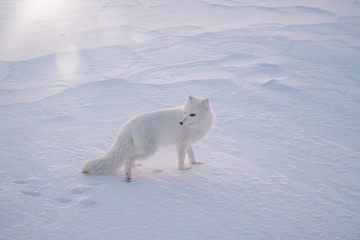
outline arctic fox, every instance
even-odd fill
[[[176,145],[177,153],[177,167],[181,170],[189,169],[184,166],[184,159],[186,153],[191,164],[200,164],[195,159],[191,144],[201,139],[211,129],[214,119],[214,115],[208,98],[202,98],[188,95],[184,106],[161,110],[137,115],[124,124],[119,134],[110,149],[101,157],[88,160],[83,167],[83,173],[91,175],[98,175],[115,173],[118,168],[125,166],[125,180],[130,183],[132,180],[131,168],[135,161],[148,158],[155,153],[159,146],[170,145]]]

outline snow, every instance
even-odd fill
[[[178,239],[360,239],[360,2],[356,0],[296,0],[278,1],[270,0],[136,1],[4,0],[0,5],[0,239]],[[183,104],[187,94],[209,97],[217,117],[213,130],[193,148],[197,159],[205,163],[184,171],[177,170],[174,147],[163,148],[133,171],[134,181],[126,184],[123,174],[97,177],[82,175],[80,171],[85,160],[98,156],[109,148],[123,123],[135,114]]]

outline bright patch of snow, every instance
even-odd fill
[[[24,1],[1,1],[0,11],[0,239],[83,239],[355,239],[359,239],[360,232],[360,2],[327,0],[276,1],[270,0],[230,1],[226,0],[148,1],[59,1],[28,0]],[[164,148],[133,170],[133,183],[125,183],[123,174],[110,176],[89,177],[80,173],[83,163],[107,150],[124,122],[135,114],[183,104],[188,93],[210,98],[217,117],[215,128],[194,149],[197,159],[204,163],[186,171],[176,170],[176,155],[173,147]]]

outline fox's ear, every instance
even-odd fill
[[[209,104],[210,102],[208,98],[206,98],[202,100],[201,104],[204,106],[209,107]]]
[[[187,98],[188,101],[190,101],[194,99],[195,98],[191,95],[188,95]]]

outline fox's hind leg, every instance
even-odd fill
[[[125,181],[127,182],[131,182],[132,180],[132,167],[138,165],[134,162],[138,160],[143,160],[148,158],[152,156],[156,151],[158,148],[158,144],[156,140],[156,137],[152,136],[151,134],[144,137],[141,132],[137,134],[135,130],[135,134],[132,135],[131,141],[133,145],[132,152],[128,156],[125,162]]]
[[[146,159],[150,157],[155,153],[157,148],[156,147],[149,149],[147,149],[149,150],[141,154],[137,154],[129,156],[125,164],[125,181],[128,182],[132,182],[132,168],[135,164],[136,166],[135,161],[137,160],[141,160]]]

